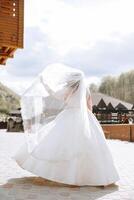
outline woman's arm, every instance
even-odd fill
[[[71,96],[74,91],[75,87],[73,88],[69,87],[64,89],[64,94],[61,93],[63,93],[63,89],[60,90],[56,93],[48,86],[49,85],[44,82],[42,77],[40,77],[41,82],[49,94],[59,100],[64,100],[62,101],[67,102],[68,98]]]
[[[90,111],[92,111],[92,99],[90,95],[87,99],[87,106]]]
[[[47,91],[51,96],[54,96],[55,92],[54,94],[54,91],[48,86],[49,85],[44,82],[42,77],[40,77],[40,80],[43,85]]]
[[[90,111],[92,111],[92,99],[91,94],[89,90],[89,88],[87,88],[86,92],[87,106]]]

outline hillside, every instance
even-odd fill
[[[6,86],[1,83],[0,84],[0,113],[5,113],[5,114],[9,112],[13,109],[15,109],[19,107],[20,106],[19,103],[19,99],[20,99],[19,95],[18,95]]]

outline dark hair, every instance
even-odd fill
[[[79,87],[80,83],[80,79],[79,81],[77,81],[71,85],[70,86],[72,89],[74,94],[76,92]]]

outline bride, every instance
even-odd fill
[[[83,186],[84,185],[98,186],[102,185],[105,186],[116,182],[119,178],[118,174],[115,167],[111,153],[109,149],[102,129],[99,123],[93,114],[91,109],[91,97],[90,92],[86,87],[84,75],[82,71],[60,64],[53,64],[46,67],[44,71],[38,76],[31,86],[26,90],[22,96],[21,101],[22,114],[25,132],[25,142],[16,153],[13,158],[22,168],[31,172],[41,177],[54,181],[67,184]]]

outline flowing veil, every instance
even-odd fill
[[[15,155],[14,158],[21,167],[39,176],[54,181],[74,185],[90,185],[94,186],[101,185],[107,185],[113,183],[119,179],[118,175],[113,162],[113,159],[106,142],[102,127],[97,120],[92,112],[87,110],[91,105],[90,92],[87,88],[85,81],[85,77],[82,71],[67,66],[59,63],[55,63],[47,66],[37,77],[26,91],[21,95],[21,108],[22,118],[23,118],[25,142]]]
[[[77,105],[81,113],[81,123],[83,123],[84,129],[85,131],[88,127],[87,105],[86,104],[86,88],[84,80],[84,75],[82,71],[57,63],[58,64],[52,64],[47,66],[42,73],[40,73],[38,77],[34,80],[30,87],[25,91],[21,97],[21,111],[22,115],[25,134],[29,152],[31,152],[35,146],[39,143],[40,139],[41,139],[40,134],[41,129],[45,127],[48,128],[50,123],[52,124],[60,113],[64,111],[67,107]]]

